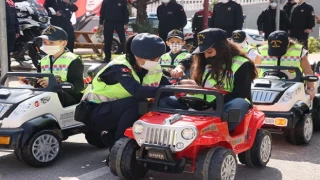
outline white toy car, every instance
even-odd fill
[[[84,124],[74,120],[74,115],[76,104],[68,107],[62,107],[57,94],[58,90],[68,90],[73,88],[71,84],[58,84],[55,77],[51,74],[21,73],[9,73],[1,79],[0,100],[0,148],[13,149],[16,156],[19,160],[31,166],[38,167],[49,165],[53,163],[58,157],[61,150],[61,142],[70,136],[75,134],[84,133],[89,144],[99,147],[106,147],[106,136],[100,132],[88,132]],[[15,77],[20,77],[19,79],[26,84],[18,87],[4,87],[5,81],[9,78],[11,79]],[[50,84],[45,88],[35,88],[37,83],[37,78],[48,78]]]
[[[283,133],[287,142],[297,145],[308,144],[312,137],[314,129],[319,131],[320,127],[320,95],[317,94],[312,103],[309,96],[305,91],[305,81],[314,82],[318,81],[318,76],[303,76],[300,70],[296,67],[282,66],[284,67],[274,66],[262,66],[260,65],[256,67],[261,70],[263,69],[267,69],[264,74],[264,78],[254,80],[252,87],[252,102],[257,108],[265,113],[265,119],[263,127],[274,133]],[[290,78],[290,75],[286,74],[283,70],[296,73],[295,78]]]
[[[258,46],[262,45],[265,41],[264,40],[264,35],[260,35],[258,30],[252,29],[243,29],[243,31],[245,31],[247,35],[246,38],[247,36],[247,42],[250,44],[254,44],[252,45]]]

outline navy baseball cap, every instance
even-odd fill
[[[242,30],[235,30],[234,32],[233,30],[232,37],[232,41],[236,43],[241,43],[245,41],[246,37],[246,32]]]
[[[289,39],[288,34],[284,31],[276,31],[272,33],[271,33],[268,38],[268,55],[271,56],[275,56],[279,57],[284,55],[286,54],[289,43]]]
[[[45,39],[52,41],[62,40],[66,40],[67,42],[68,38],[68,35],[62,28],[55,26],[50,25],[50,26],[43,31],[41,35],[36,38],[40,38]]]
[[[175,29],[173,30],[168,33],[167,40],[169,40],[171,38],[178,38],[184,40],[184,35],[182,31]]]
[[[216,44],[222,41],[227,40],[227,36],[226,31],[223,30],[218,28],[209,28],[198,33],[197,37],[198,39],[198,47],[194,50],[192,54],[198,54],[203,53],[212,47]]]
[[[138,57],[145,59],[153,59],[162,56],[166,51],[166,46],[164,41],[159,37],[158,36],[147,33],[140,33],[133,38],[131,45],[131,49],[133,54]]]

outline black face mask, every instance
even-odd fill
[[[212,63],[216,58],[216,56],[212,56],[214,57],[209,57],[205,58],[206,63],[207,65],[211,65]]]

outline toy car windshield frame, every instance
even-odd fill
[[[4,86],[6,81],[8,78],[9,77],[20,77],[18,76],[25,77],[43,78],[48,78],[48,86],[45,88],[34,88],[31,90],[36,91],[54,92],[57,92],[59,89],[58,82],[57,84],[56,79],[54,75],[49,73],[32,73],[12,72],[8,72],[1,78],[0,83],[0,88],[13,89],[26,89],[24,88],[14,87],[10,87]]]
[[[280,80],[287,81],[298,82],[302,82],[302,78],[303,76],[301,71],[298,67],[288,66],[282,66],[266,65],[256,65],[256,68],[262,69],[275,70],[294,70],[296,74],[295,78],[293,79],[278,79]],[[263,78],[258,78],[261,79],[265,79]]]
[[[171,86],[172,87],[165,87],[161,88],[158,90],[151,110],[155,112],[163,112],[173,114],[190,115],[205,116],[209,116],[222,117],[224,113],[224,99],[223,94],[219,92],[214,90],[200,89],[183,88]],[[180,93],[195,94],[199,94],[214,95],[216,98],[216,107],[215,111],[210,112],[206,111],[191,111],[187,110],[177,109],[162,108],[158,106],[159,102],[162,93]]]

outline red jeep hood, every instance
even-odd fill
[[[220,117],[201,116],[189,115],[181,115],[182,117],[183,118],[171,124],[178,125],[192,125],[196,126],[196,127],[205,123],[208,123],[208,121],[213,122],[220,123],[221,121]],[[155,112],[150,112],[139,118],[143,121],[152,124],[157,124],[162,125],[166,119],[174,115],[174,114],[163,113]]]

